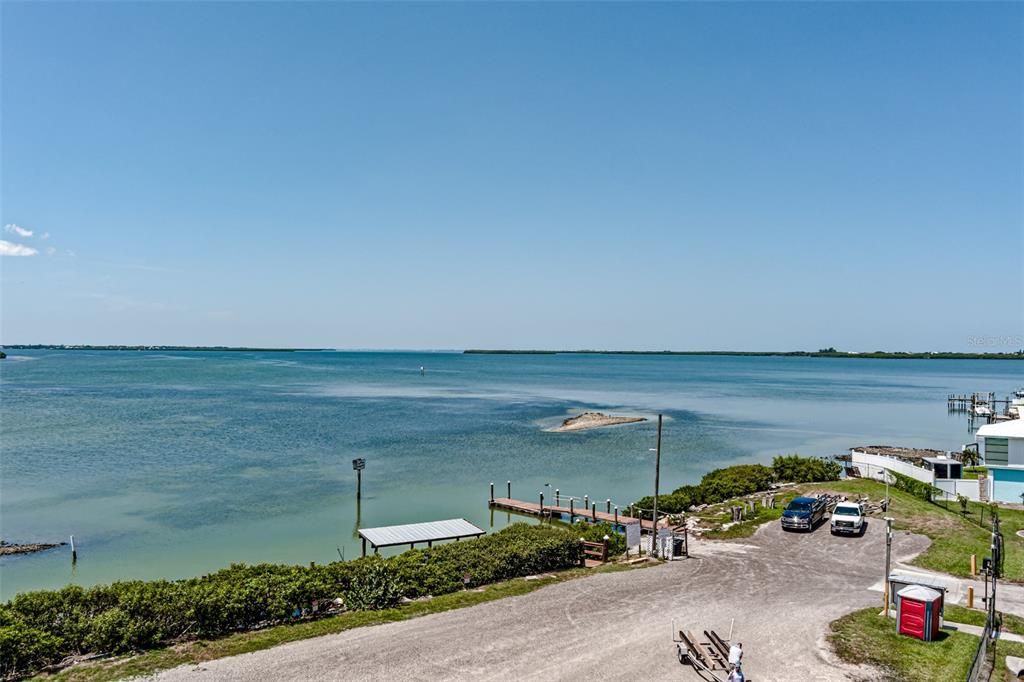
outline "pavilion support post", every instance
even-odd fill
[[[362,556],[365,557],[366,555],[366,537],[362,538]]]

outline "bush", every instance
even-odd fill
[[[613,557],[618,556],[626,552],[626,541],[625,536],[615,530],[612,524],[604,522],[592,523],[580,520],[572,525],[573,534],[590,542],[602,542],[605,536],[609,537],[608,556]]]
[[[931,501],[933,496],[943,494],[942,490],[928,484],[890,470],[889,474],[892,478],[891,485],[895,488],[910,494],[926,501]]]
[[[211,638],[277,623],[311,612],[313,603],[343,596],[347,607],[354,610],[390,608],[403,596],[437,595],[520,576],[579,566],[582,554],[577,534],[559,527],[516,524],[496,533],[473,540],[406,552],[390,558],[370,557],[320,566],[251,565],[235,564],[206,576],[176,581],[126,581],[84,589],[77,586],[18,594],[9,604],[0,604],[0,677],[29,672],[69,656],[89,652],[116,653],[153,647],[171,641],[202,637]]]
[[[12,612],[9,606],[3,604],[0,608],[0,678],[12,677],[18,674],[23,674],[39,667],[59,662],[62,658],[62,639],[41,629],[29,626]]]
[[[700,486],[704,503],[719,502],[731,498],[745,495],[762,490],[768,489],[775,479],[773,469],[762,465],[739,465],[715,470],[704,476],[701,481]]]
[[[388,609],[397,605],[401,597],[400,584],[392,567],[383,559],[376,558],[363,565],[353,578],[349,588],[345,595],[344,599],[347,609],[363,611]]]
[[[801,483],[831,481],[838,480],[842,470],[841,464],[834,461],[811,457],[804,457],[794,454],[786,456],[778,456],[774,458],[772,467],[776,481]]]

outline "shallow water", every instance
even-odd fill
[[[576,410],[665,416],[662,488],[667,491],[717,466],[742,461],[766,461],[778,453],[835,454],[857,444],[895,444],[954,449],[972,440],[964,417],[947,415],[944,399],[949,392],[994,391],[1003,396],[1024,384],[1024,362],[996,361],[879,360],[694,356],[474,355],[435,353],[186,353],[16,351],[0,364],[0,535],[9,542],[60,541],[74,533],[80,560],[73,570],[67,549],[0,559],[0,599],[24,590],[134,578],[177,577],[201,574],[235,561],[322,562],[358,555],[354,528],[461,516],[485,528],[506,524],[508,516],[487,511],[488,482],[513,480],[513,496],[534,500],[540,490],[612,499],[622,506],[652,491],[655,426],[653,422],[590,431],[553,433],[543,430]],[[366,457],[362,505],[357,509],[351,458]]]

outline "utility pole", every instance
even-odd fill
[[[886,527],[886,554],[885,565],[884,588],[884,607],[885,617],[889,618],[890,590],[890,583],[889,578],[891,567],[892,521],[893,523],[893,517],[885,517]]]
[[[657,545],[658,535],[657,518],[658,502],[660,479],[660,460],[662,437],[662,429],[663,415],[659,413],[658,418],[657,440],[656,449],[656,460],[655,481],[653,510],[652,514],[653,518],[653,530],[651,548],[651,552],[652,556],[657,556]]]

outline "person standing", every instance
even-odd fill
[[[741,665],[743,653],[742,647],[742,643],[738,642],[731,645],[729,650],[728,661],[730,668],[737,668]]]

